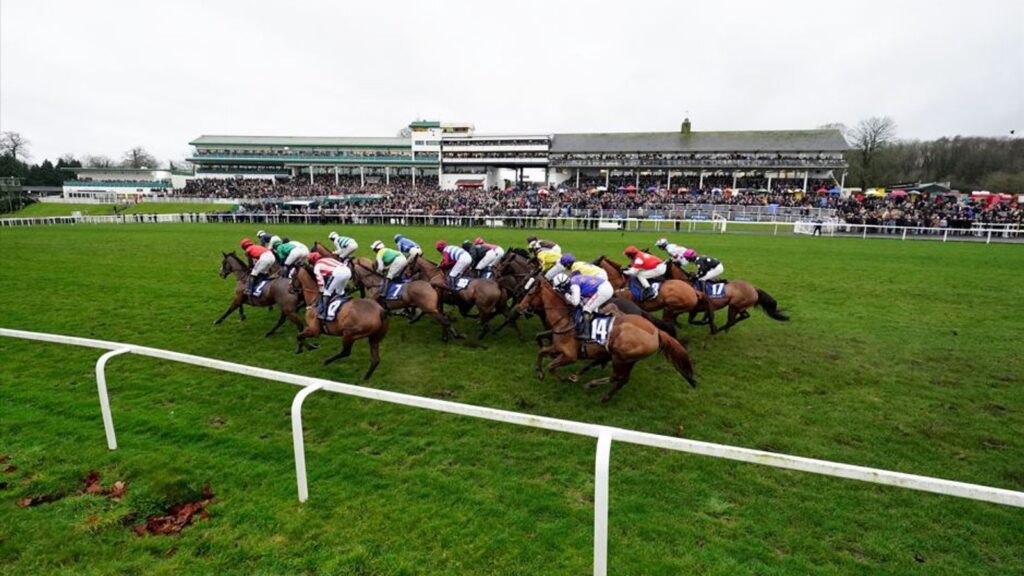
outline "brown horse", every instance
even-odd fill
[[[352,272],[353,279],[357,278],[355,269],[356,263],[372,269],[374,265],[374,261],[366,257],[355,257],[350,259],[348,264]],[[314,241],[311,250],[320,254],[321,257],[337,258],[332,251],[318,241]],[[366,297],[366,287],[360,284],[357,279],[356,286],[360,292],[361,297]]]
[[[443,302],[457,305],[462,315],[467,318],[469,311],[474,305],[478,311],[481,330],[478,339],[484,338],[490,331],[489,321],[498,313],[509,316],[509,310],[504,291],[495,280],[487,279],[473,279],[465,289],[457,291],[450,290],[445,283],[445,272],[436,264],[421,256],[413,263],[420,278],[428,281],[441,296]],[[513,326],[519,334],[519,327],[513,322]]]
[[[313,349],[304,341],[308,338],[319,336],[322,332],[342,337],[342,350],[336,355],[326,359],[324,365],[349,356],[354,342],[364,338],[368,338],[370,350],[370,365],[363,379],[369,379],[380,362],[380,343],[388,332],[389,322],[387,313],[377,302],[367,299],[355,299],[345,303],[338,311],[334,320],[328,323],[321,323],[317,313],[317,305],[320,298],[320,292],[312,271],[308,266],[298,267],[291,282],[291,287],[301,293],[307,306],[306,313],[307,328],[298,335],[296,353],[301,353],[304,346]]]
[[[542,380],[545,374],[540,366],[545,355],[555,358],[546,366],[552,375],[558,377],[557,368],[574,363],[579,357],[599,359],[609,355],[613,364],[613,376],[597,379],[585,385],[588,389],[611,381],[613,386],[601,401],[606,403],[628,382],[634,365],[640,360],[661,351],[677,371],[691,386],[696,387],[691,361],[685,348],[675,339],[641,317],[616,313],[614,322],[606,346],[578,340],[570,306],[562,296],[556,292],[546,280],[539,277],[517,307],[521,310],[542,308],[552,329],[553,341],[550,346],[539,347],[535,369],[537,377]]]
[[[442,340],[447,343],[450,336],[456,338],[463,338],[444,314],[438,293],[428,282],[420,280],[406,282],[400,298],[395,300],[384,300],[384,307],[389,310],[412,308],[420,309],[420,315],[410,320],[410,324],[424,315],[432,316],[442,328]],[[353,265],[358,283],[367,288],[367,297],[371,299],[377,299],[384,281],[384,276],[372,269],[357,262]]]
[[[255,299],[245,294],[251,269],[233,252],[229,253],[222,253],[223,258],[219,275],[223,279],[232,274],[236,277],[236,284],[232,301],[226,312],[214,322],[215,326],[219,324],[237,308],[241,320],[245,321],[244,305],[271,308],[276,305],[280,306],[280,316],[275,326],[264,335],[270,338],[286,320],[291,320],[296,326],[298,330],[302,330],[302,322],[296,312],[299,307],[299,298],[290,290],[288,280],[279,277],[272,279],[264,289],[260,298]]]
[[[722,297],[705,297],[707,316],[707,321],[712,335],[726,330],[751,316],[747,309],[754,306],[760,306],[768,316],[778,321],[788,321],[789,317],[779,309],[776,300],[767,293],[748,282],[741,280],[731,280],[724,286],[724,293]],[[716,327],[714,321],[714,311],[728,306],[728,320],[722,327]]]
[[[684,313],[689,313],[691,318],[694,311],[699,309],[701,305],[701,297],[688,282],[668,279],[663,281],[656,297],[642,302],[636,302],[645,310],[650,311],[663,310],[663,318],[665,322],[675,324],[678,316]],[[620,265],[604,256],[600,256],[595,263],[608,273],[608,280],[616,291],[615,296],[635,301],[629,286],[629,277],[623,273]]]

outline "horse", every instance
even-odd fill
[[[352,272],[352,277],[356,279],[355,269],[357,263],[369,268],[373,268],[375,262],[371,259],[366,257],[354,257],[349,260],[348,264]],[[323,257],[338,259],[334,253],[318,241],[314,241],[311,250],[318,253]],[[361,298],[366,296],[366,287],[362,285],[357,281],[355,286],[359,289]]]
[[[444,314],[438,293],[428,282],[420,280],[407,281],[400,298],[395,300],[384,300],[384,307],[388,310],[407,308],[416,308],[420,311],[420,315],[410,320],[411,324],[424,315],[428,315],[435,319],[442,328],[442,341],[448,342],[450,336],[457,339],[463,338]],[[357,282],[367,288],[367,298],[377,299],[384,281],[384,276],[372,269],[357,262],[353,265]]]
[[[251,269],[233,252],[229,253],[222,252],[222,261],[219,275],[223,279],[232,274],[236,277],[236,284],[232,301],[226,312],[214,322],[215,326],[219,324],[237,308],[241,320],[245,321],[244,305],[248,304],[252,306],[271,308],[275,305],[279,305],[281,311],[279,319],[275,325],[264,337],[271,337],[286,320],[290,320],[300,332],[303,327],[302,322],[296,312],[299,307],[299,298],[290,290],[287,279],[278,277],[268,282],[260,298],[255,299],[245,294]]]
[[[478,311],[481,328],[478,339],[484,338],[490,331],[489,322],[497,313],[501,313],[508,317],[509,309],[506,299],[505,293],[496,281],[491,279],[472,279],[464,290],[452,291],[445,283],[445,273],[439,266],[421,255],[414,264],[419,275],[430,283],[441,296],[443,302],[457,305],[462,315],[466,318],[470,309],[475,305]],[[521,334],[517,325],[513,324],[521,339]]]
[[[317,305],[321,296],[317,283],[309,266],[300,266],[296,270],[291,282],[291,288],[301,293],[306,305],[306,328],[297,337],[297,354],[302,352],[304,346],[313,349],[304,341],[308,338],[320,336],[321,332],[342,337],[342,350],[336,355],[323,360],[325,365],[349,356],[354,342],[368,337],[370,352],[370,364],[363,380],[368,380],[380,362],[379,348],[381,342],[389,330],[389,321],[387,311],[376,302],[369,299],[354,299],[347,302],[339,309],[333,321],[322,323],[317,314]]]
[[[499,284],[513,299],[517,300],[527,281],[535,273],[535,266],[531,265],[531,259],[528,252],[520,248],[509,248],[499,261],[496,267],[496,278]]]
[[[577,339],[575,324],[572,318],[572,308],[561,295],[556,292],[546,280],[538,278],[519,304],[518,309],[542,308],[551,326],[553,341],[550,346],[541,346],[538,351],[535,370],[538,379],[543,380],[544,374],[540,364],[545,356],[554,357],[547,367],[552,376],[558,376],[556,371],[559,367],[573,363],[581,356],[588,358],[603,358],[609,355],[614,366],[612,377],[599,378],[586,384],[585,388],[590,389],[610,381],[614,385],[600,401],[605,404],[628,382],[633,368],[638,361],[660,351],[679,373],[692,387],[696,387],[691,360],[685,348],[678,341],[643,318],[622,314],[615,314],[615,321],[608,336],[607,345],[602,345],[592,342],[581,342]]]
[[[765,291],[744,280],[731,280],[724,285],[724,290],[721,297],[705,297],[706,322],[709,326],[711,334],[726,331],[733,326],[750,317],[747,309],[755,305],[761,307],[766,314],[773,319],[782,322],[788,321],[789,317],[779,309],[776,300]],[[720,327],[716,327],[714,320],[714,311],[726,307],[729,306],[727,323]]]
[[[651,311],[663,310],[663,320],[674,325],[678,316],[683,313],[688,313],[692,322],[693,314],[701,304],[701,297],[688,282],[671,279],[666,279],[661,282],[660,288],[656,297],[638,303],[644,310]],[[622,268],[616,263],[605,256],[601,256],[594,262],[608,273],[608,280],[616,291],[616,296],[635,301],[631,291],[629,278],[622,272]]]

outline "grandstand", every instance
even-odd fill
[[[186,179],[192,175],[191,171],[140,168],[92,167],[65,168],[69,172],[74,174],[76,178],[63,182],[63,197],[67,199],[118,202],[129,200],[140,200],[152,195],[165,193],[173,189],[179,189],[185,186]]]
[[[503,188],[512,185],[568,185],[578,189],[592,186],[610,189],[688,187],[702,189],[709,187],[754,188],[770,191],[781,182],[806,191],[811,180],[844,184],[846,163],[842,153],[849,148],[839,130],[693,132],[688,118],[678,132],[543,134],[522,135],[477,135],[472,124],[419,121],[409,124],[409,136],[388,138],[235,136],[204,135],[192,141],[196,177],[221,178],[306,179],[311,186],[314,182],[357,183],[359,187],[378,184],[391,185],[393,179],[448,189],[465,188]]]

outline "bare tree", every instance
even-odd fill
[[[412,130],[407,126],[400,129],[397,133],[397,138],[410,138],[412,134]]]
[[[109,157],[101,155],[90,155],[85,158],[84,163],[86,167],[95,168],[109,168],[115,166],[115,162]]]
[[[856,152],[862,172],[862,185],[864,185],[873,174],[872,169],[879,151],[895,141],[896,137],[896,123],[891,117],[872,117],[863,120],[849,131],[848,138]]]
[[[156,158],[141,146],[136,146],[127,151],[123,156],[122,163],[122,167],[139,169],[142,168],[149,168],[156,169],[158,164]]]
[[[16,159],[26,160],[32,157],[28,151],[28,146],[30,145],[30,141],[18,132],[10,131],[0,132],[0,155],[9,155]]]

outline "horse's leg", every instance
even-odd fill
[[[559,352],[557,356],[548,364],[547,369],[552,376],[564,382],[574,382],[570,377],[562,377],[557,374],[556,370],[561,367],[576,362],[576,358],[572,356],[568,355],[563,352]]]
[[[557,351],[553,345],[539,348],[537,354],[535,368],[535,373],[538,379],[542,381],[544,378],[544,373],[542,369],[542,361],[544,357],[557,354]]]
[[[714,322],[714,308],[709,304],[707,308],[707,314],[706,312],[707,320],[710,330],[711,335],[717,334],[718,330]]]
[[[680,312],[674,308],[666,306],[663,311],[662,319],[666,323],[673,326],[678,326],[677,319]]]
[[[632,370],[636,362],[630,362],[628,363],[617,364],[613,367],[614,373],[613,379],[614,385],[601,400],[601,404],[606,403],[629,381]]]
[[[237,295],[233,298],[232,302],[222,316],[217,319],[213,324],[217,325],[221,324],[226,317],[230,315],[236,308],[240,310],[241,306],[240,299]]]
[[[280,328],[287,319],[287,317],[283,309],[282,309],[278,320],[274,327],[270,331],[265,334],[265,337],[270,337],[275,333],[278,328]]]
[[[323,364],[327,365],[339,359],[348,357],[351,353],[351,351],[354,341],[354,337],[350,336],[347,333],[343,338],[343,346],[341,351],[337,354],[324,360]]]
[[[369,337],[370,359],[370,363],[367,371],[364,377],[364,381],[369,379],[376,369],[380,362],[380,355],[379,353],[380,343],[383,337],[379,336],[375,333]]]
[[[481,327],[481,331],[476,339],[481,340],[490,332],[489,322],[493,316],[493,311],[481,311],[479,315],[479,320]]]

